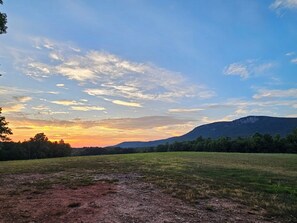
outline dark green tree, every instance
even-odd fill
[[[50,143],[48,139],[44,133],[39,133],[37,134],[27,142],[28,150],[30,159],[44,158],[48,156]]]
[[[8,124],[8,123],[5,119],[5,117],[1,115],[2,111],[2,108],[0,108],[0,141],[8,141],[10,140],[7,135],[11,135],[13,134],[11,129],[7,126]]]
[[[6,23],[7,25],[7,15],[4,13],[0,12],[0,34],[2,34],[6,33],[7,28]],[[4,1],[0,0],[0,4],[3,4],[3,2]]]

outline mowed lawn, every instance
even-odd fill
[[[297,221],[297,155],[289,154],[251,154],[229,153],[175,152],[169,152],[165,153],[152,153],[75,157],[37,160],[19,161],[10,161],[0,162],[0,188],[3,183],[2,179],[7,175],[34,174],[43,174],[57,177],[43,178],[38,182],[32,183],[41,189],[45,189],[55,184],[63,184],[71,186],[88,185],[95,182],[94,176],[97,174],[130,173],[136,173],[142,176],[142,180],[153,183],[167,193],[193,204],[199,203],[202,199],[206,199],[215,197],[230,199],[236,202],[242,203],[256,210],[264,210],[268,216],[273,216],[286,221]]]

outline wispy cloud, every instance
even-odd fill
[[[32,38],[34,43],[35,49],[38,53],[38,57],[32,52],[27,60],[17,60],[17,65],[22,72],[38,80],[44,79],[53,75],[60,75],[83,84],[94,84],[99,87],[85,89],[88,94],[96,96],[106,96],[123,97],[130,100],[132,99],[149,100],[172,101],[183,98],[198,98],[202,99],[214,97],[215,92],[202,85],[195,85],[184,78],[182,74],[155,65],[151,63],[140,63],[125,59],[113,54],[103,51],[88,50],[90,51],[76,50],[70,44],[60,43],[47,39],[37,38]],[[46,60],[46,56],[52,60]]]
[[[134,102],[130,102],[119,100],[112,100],[112,103],[119,105],[131,107],[142,107],[141,104]]]
[[[256,60],[248,60],[241,62],[233,63],[225,67],[223,71],[223,74],[231,76],[238,76],[242,78],[242,79],[246,79],[252,76],[259,75],[265,73],[271,69],[276,66],[276,64],[272,62],[264,63],[260,63],[260,61]]]
[[[48,126],[59,127],[69,127],[78,126],[82,128],[103,127],[109,129],[119,129],[130,130],[149,129],[161,127],[181,124],[185,124],[194,120],[182,119],[170,116],[144,116],[146,117],[132,118],[117,118],[97,120],[85,121],[87,120],[65,120],[53,119],[49,120],[39,119],[35,119],[23,117],[21,118],[17,117],[11,118],[15,123],[30,127],[35,126],[44,127]]]
[[[288,56],[292,56],[295,55],[295,52],[289,52],[284,55]]]
[[[69,106],[78,105],[82,105],[82,103],[80,102],[74,101],[76,100],[55,100],[57,101],[52,101],[50,102],[56,104],[60,105]]]
[[[14,98],[19,102],[24,103],[29,101],[33,99],[32,98],[28,96],[15,96]]]
[[[224,69],[223,73],[226,75],[232,75],[239,76],[244,79],[248,78],[250,74],[250,72],[248,70],[247,66],[244,64],[238,63],[234,63],[232,64],[231,64]]]
[[[22,130],[32,130],[33,128],[32,127],[20,126],[19,127],[15,127],[15,129]]]
[[[295,58],[291,60],[292,63],[297,64],[297,58]]]
[[[266,89],[260,89],[257,94],[256,94],[252,97],[255,99],[272,98],[297,98],[297,89],[293,88],[289,89],[283,90],[276,89],[278,90],[272,89],[274,90]]]
[[[42,105],[40,105],[32,107],[33,110],[42,111],[46,110],[50,110],[50,108],[46,106]]]
[[[136,129],[147,129],[159,127],[163,126],[167,126],[187,123],[194,120],[184,119],[179,119],[174,117],[168,116],[145,116],[147,117],[133,118],[127,118],[111,119],[107,119],[100,121],[100,125],[108,128],[123,129],[129,129],[127,130]]]
[[[56,84],[57,87],[64,87],[65,85],[61,83],[60,84]]]
[[[270,7],[272,10],[289,9],[297,9],[297,0],[275,0],[270,6]]]
[[[25,107],[25,105],[23,104],[13,104],[9,105],[10,104],[3,106],[3,108],[2,112],[5,113],[19,112],[23,110]]]
[[[64,59],[62,58],[64,57],[55,52],[51,52],[49,55],[49,59],[50,58],[57,61],[63,61]]]
[[[176,108],[172,109],[167,110],[171,113],[188,113],[201,111],[205,110],[202,108]]]
[[[101,111],[106,110],[104,107],[96,106],[71,106],[71,109],[77,111]]]

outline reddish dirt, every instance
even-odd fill
[[[136,175],[131,174],[129,175],[96,175],[97,184],[79,187],[75,189],[68,188],[64,186],[58,185],[46,190],[37,190],[20,186],[27,182],[31,182],[37,179],[41,179],[44,175],[29,175],[7,176],[2,182],[0,194],[0,222],[27,223],[40,222],[45,223],[72,222],[87,223],[85,222],[120,223],[130,223],[150,222],[154,223],[199,222],[272,222],[264,219],[259,212],[252,211],[247,207],[231,201],[223,199],[216,199],[202,200],[198,205],[194,206],[188,204],[161,191],[151,184],[142,182],[140,177]],[[108,180],[117,180],[117,183],[108,183]]]

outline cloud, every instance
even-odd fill
[[[49,111],[49,114],[69,114],[69,112],[63,111]]]
[[[140,129],[149,129],[158,127],[174,125],[183,124],[187,123],[194,120],[184,119],[179,119],[174,117],[168,116],[144,116],[146,117],[134,118],[127,118],[111,119],[107,119],[100,121],[100,125],[105,127],[108,128],[123,129],[127,130]]]
[[[250,74],[246,65],[238,63],[234,63],[232,64],[231,64],[227,67],[224,69],[223,73],[226,75],[232,75],[239,76],[244,79],[248,78]]]
[[[128,102],[120,100],[112,100],[112,103],[119,105],[121,105],[131,107],[142,107],[139,103],[133,102]]]
[[[291,60],[292,63],[297,64],[297,58],[295,58]]]
[[[63,61],[63,57],[57,53],[53,52],[52,51],[49,55],[50,58],[54,60],[61,61]]]
[[[101,111],[106,110],[104,107],[94,106],[71,106],[71,109],[77,111]]]
[[[32,98],[28,96],[15,96],[14,98],[19,102],[24,103],[29,101],[33,99]]]
[[[0,86],[0,96],[3,95],[6,97],[9,96],[15,99],[15,100],[19,100],[23,98],[23,99],[27,99],[28,102],[29,100],[30,96],[24,96],[26,95],[31,94],[29,95],[36,94],[59,94],[59,92],[55,92],[43,91],[35,89],[30,88],[26,89],[21,88],[12,86]]]
[[[67,106],[80,105],[83,103],[79,102],[78,102],[74,100],[55,100],[57,101],[52,101],[50,102],[55,104]]]
[[[46,127],[50,126],[55,127],[68,127],[77,125],[79,125],[72,121],[54,119],[48,120],[40,119],[36,119],[25,117],[11,117],[10,120],[15,123],[18,124],[22,124],[22,126],[32,127],[36,126],[41,127]]]
[[[25,107],[25,105],[23,104],[11,104],[13,105],[9,105],[3,106],[3,108],[2,112],[5,113],[19,112],[23,110]]]
[[[53,119],[49,120],[39,119],[35,119],[24,117],[20,118],[20,117],[9,118],[14,122],[19,125],[31,127],[35,126],[42,127],[50,127],[48,126],[57,127],[71,127],[78,126],[82,128],[103,127],[107,129],[111,129],[134,130],[149,129],[173,125],[186,124],[194,120],[185,119],[181,119],[170,116],[144,116],[146,117],[132,118],[119,118],[96,120],[87,121],[85,120],[65,120]]]
[[[30,130],[34,129],[31,127],[21,126],[19,127],[15,127],[15,129],[24,130]]]
[[[297,0],[276,0],[270,5],[270,9],[274,10],[287,9],[297,9]]]
[[[59,83],[61,84],[56,84],[57,87],[64,87],[66,85]]]
[[[168,111],[171,113],[189,113],[193,112],[202,111],[205,109],[201,108],[176,108],[174,109],[169,109]]]
[[[297,98],[297,89],[291,88],[292,89],[280,90],[279,90],[260,89],[258,92],[258,93],[253,96],[254,99],[272,98]]]
[[[50,76],[51,71],[51,67],[43,63],[37,62],[29,62],[27,68],[27,72],[25,73],[29,76],[34,77],[38,79],[42,78],[46,78],[46,77]]]
[[[51,109],[48,107],[43,105],[39,105],[31,108],[34,110],[41,111],[47,110]]]
[[[254,60],[248,60],[241,62],[233,63],[225,67],[223,71],[223,74],[231,76],[239,76],[243,79],[246,79],[252,76],[261,75],[276,66],[276,64],[272,62],[266,63],[260,63],[260,61]]]
[[[275,67],[276,64],[274,63],[264,63],[262,64],[256,65],[252,65],[251,70],[254,73],[259,74],[263,72],[265,72],[269,70],[274,67]]]
[[[130,100],[132,99],[169,101],[174,101],[184,98],[198,98],[203,99],[215,96],[215,92],[204,86],[195,85],[184,78],[182,74],[155,65],[151,63],[144,63],[128,60],[107,52],[91,50],[87,51],[79,50],[74,50],[71,44],[59,43],[48,39],[38,38],[33,39],[38,52],[26,56],[27,60],[17,60],[17,66],[21,72],[37,80],[42,80],[53,75],[59,75],[75,81],[79,82],[82,86],[86,84],[94,84],[99,87],[86,89],[87,93],[94,96],[111,95],[117,97],[123,97]],[[44,59],[49,57],[53,60]]]
[[[289,52],[284,55],[288,56],[292,56],[295,55],[295,52]]]
[[[244,107],[240,107],[235,111],[235,115],[244,116],[242,115],[247,115],[248,113],[248,109],[247,111]]]

